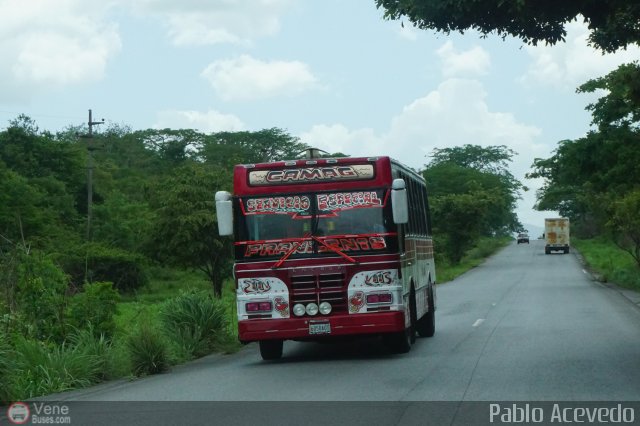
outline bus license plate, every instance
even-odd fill
[[[327,320],[327,322],[310,322],[309,325],[309,334],[311,335],[324,334],[330,334],[331,332],[330,324]]]

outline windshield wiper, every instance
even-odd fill
[[[282,258],[271,267],[272,269],[276,269],[280,267],[293,253],[303,242],[309,238],[310,234],[311,233],[306,233],[304,236],[295,241],[294,242],[292,246]]]
[[[353,263],[357,263],[357,261],[337,248],[328,244],[324,241],[315,236],[312,235],[311,238],[320,244],[329,249],[337,253],[348,260]]]

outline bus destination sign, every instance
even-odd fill
[[[249,171],[249,184],[253,186],[258,186],[279,185],[293,183],[314,183],[340,181],[365,180],[374,178],[374,167],[370,164],[364,164],[362,165],[341,165],[331,166],[311,167],[288,169]]]

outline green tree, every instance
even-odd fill
[[[232,260],[232,244],[230,239],[218,235],[214,196],[216,189],[230,187],[230,171],[216,169],[199,163],[189,163],[175,170],[172,176],[168,177],[160,183],[160,189],[152,204],[156,207],[157,220],[152,235],[150,255],[161,261],[178,266],[194,268],[204,272],[212,284],[214,293],[217,297],[221,296],[223,280],[230,276]]]
[[[2,201],[0,208],[0,233],[13,241],[28,240],[42,247],[48,244],[59,244],[61,240],[68,240],[68,234],[77,226],[78,214],[74,195],[83,184],[82,179],[83,165],[82,154],[73,144],[60,140],[47,133],[40,133],[32,119],[20,115],[5,131],[0,132],[0,197]]]
[[[485,147],[467,144],[461,147],[456,147],[434,150],[431,162],[426,166],[423,173],[429,187],[430,195],[435,196],[454,194],[464,194],[481,191],[488,191],[495,195],[492,198],[492,206],[483,217],[476,219],[480,221],[483,227],[483,235],[502,234],[519,229],[521,226],[515,213],[516,204],[522,190],[527,190],[509,171],[508,166],[515,152],[502,145]]]
[[[88,329],[96,338],[100,338],[101,335],[110,339],[115,331],[116,326],[114,318],[117,310],[117,304],[120,299],[120,295],[113,287],[112,282],[96,282],[94,283],[85,283],[81,292],[74,295],[70,298],[67,309],[67,316],[69,324],[77,329]]]
[[[600,97],[596,103],[588,105],[586,109],[592,112],[592,123],[598,125],[600,130],[605,131],[611,127],[636,128],[640,122],[640,65],[637,61],[632,63],[622,65],[605,76],[590,80],[577,88],[577,93],[592,93],[598,90],[606,91],[606,95]]]
[[[179,165],[188,159],[192,157],[193,153],[201,147],[205,139],[205,135],[192,129],[178,129],[180,130],[166,129],[159,130],[149,129],[140,132],[136,132],[136,137],[141,138],[147,148],[158,153],[159,157],[168,165],[173,166]]]
[[[640,189],[635,189],[622,198],[612,204],[612,212],[610,220],[607,224],[609,228],[613,233],[616,244],[632,256],[640,268]]]
[[[504,145],[483,147],[478,145],[466,144],[460,147],[445,148],[441,149],[436,148],[431,155],[432,159],[429,164],[433,166],[444,163],[452,163],[463,167],[497,175],[509,176],[513,179],[508,169],[509,164],[516,153]]]
[[[208,137],[200,153],[206,162],[226,166],[242,163],[255,163],[285,160],[296,158],[304,150],[309,147],[305,144],[301,143],[298,138],[290,135],[282,129],[276,128],[271,128],[253,132],[246,131],[240,132],[223,132],[215,133]],[[228,162],[227,158],[231,158],[232,162]]]
[[[428,187],[434,226],[434,234],[438,239],[438,244],[452,263],[458,263],[465,252],[475,244],[481,236],[503,235],[516,231],[522,227],[515,213],[516,203],[520,196],[520,190],[527,190],[508,170],[509,163],[515,153],[505,146],[497,146],[483,147],[469,144],[461,147],[438,149],[434,150],[431,161],[422,172]]]
[[[466,251],[471,248],[482,234],[483,228],[483,222],[482,218],[486,215],[494,201],[491,195],[483,191],[473,193],[461,194],[449,194],[436,198],[432,204],[432,212],[436,226],[435,234],[439,238],[447,258],[454,264],[459,263]]]
[[[64,313],[66,305],[66,292],[68,288],[68,277],[51,259],[42,253],[36,252],[29,253],[25,252],[21,257],[18,269],[17,302],[18,309],[27,322],[30,336],[43,340],[47,340],[51,338],[57,341],[62,341],[65,336],[65,318]]]
[[[542,42],[553,44],[564,40],[566,33],[566,24],[582,17],[589,27],[590,33],[589,40],[592,45],[606,52],[611,52],[640,41],[640,2],[625,0],[607,0],[535,1],[515,0],[511,1],[497,0],[441,0],[437,1],[417,0],[375,0],[377,7],[385,9],[384,16],[388,19],[406,19],[420,29],[440,31],[448,34],[452,31],[464,32],[468,30],[477,30],[483,37],[493,32],[504,38],[511,35],[533,45]]]
[[[93,235],[94,239],[110,246],[114,246],[132,252],[139,252],[143,250],[156,217],[151,210],[148,203],[131,201],[120,191],[115,190],[100,204],[94,207],[94,220]]]
[[[529,178],[544,178],[544,184],[537,194],[536,209],[541,210],[557,210],[561,215],[570,217],[577,226],[575,230],[583,230],[586,236],[591,236],[604,231],[604,226],[609,219],[609,213],[606,207],[615,198],[625,196],[640,180],[640,133],[626,126],[620,127],[608,126],[602,130],[589,132],[585,137],[575,140],[566,140],[559,142],[551,157],[546,159],[536,158],[532,165],[532,171],[525,176]]]

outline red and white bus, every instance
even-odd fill
[[[417,334],[428,338],[435,333],[435,287],[436,277],[426,184],[422,176],[388,157],[348,158],[318,158],[234,166],[234,192],[216,192],[216,209],[220,234],[235,236],[235,255],[234,276],[236,284],[239,340],[243,342],[259,341],[262,359],[276,359],[282,356],[284,340],[308,340],[329,339],[335,336],[381,335],[392,350],[398,353],[408,352]]]

